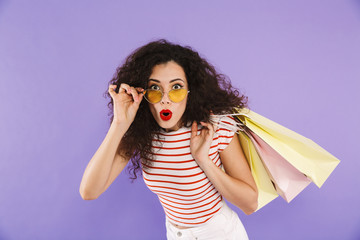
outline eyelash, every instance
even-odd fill
[[[154,86],[157,87],[161,88],[157,85],[156,84],[152,84],[149,88],[149,89],[153,89]],[[175,86],[177,86],[177,85],[181,87],[179,88],[183,88],[183,86],[181,84],[177,83],[173,85],[172,88]],[[160,89],[156,89],[154,90],[158,90]]]
[[[154,84],[152,84],[149,88],[149,89],[153,89],[154,85],[156,87],[160,87],[158,85]],[[154,89],[157,90],[159,89]]]
[[[177,83],[178,84],[175,84],[171,87],[177,86],[177,85],[181,87],[179,88],[183,88],[183,86],[182,85]]]

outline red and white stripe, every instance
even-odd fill
[[[160,131],[160,139],[154,139],[152,143],[154,148],[155,154],[152,166],[145,170],[143,168],[143,179],[148,188],[157,195],[169,220],[175,224],[188,227],[193,227],[206,222],[222,207],[222,197],[209,180],[193,158],[190,151],[190,146],[191,126],[168,133],[164,131]],[[230,142],[234,134],[233,130],[226,129],[224,126],[216,130],[209,153],[209,156],[218,167],[222,168],[222,164],[218,153],[225,149]],[[225,117],[222,121],[228,123],[220,125],[222,126],[235,123],[232,117]]]

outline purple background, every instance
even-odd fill
[[[347,0],[208,1],[0,1],[0,132],[1,140],[0,163],[0,239],[165,239],[164,213],[156,196],[148,190],[140,177],[133,185],[124,171],[103,195],[93,201],[83,201],[79,194],[79,185],[86,166],[108,131],[107,100],[102,96],[116,68],[132,50],[152,40],[160,38],[191,46],[209,60],[218,70],[231,78],[234,85],[249,97],[250,108],[255,111],[311,139],[342,161],[320,190],[313,183],[289,204],[279,197],[256,213],[247,216],[230,204],[241,218],[251,240],[274,239],[280,240],[315,239],[360,239],[359,180],[358,174],[360,167],[358,144],[360,112],[359,108],[360,46],[360,2]]]

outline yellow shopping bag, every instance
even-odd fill
[[[242,149],[246,158],[248,162],[254,179],[258,189],[258,206],[257,211],[264,206],[273,200],[278,197],[278,195],[270,178],[252,142],[245,132],[239,130],[238,135]]]
[[[254,112],[246,108],[240,109],[235,109],[235,114],[238,114],[237,118],[245,125],[268,144],[285,159],[297,169],[308,177],[320,188],[339,163],[339,160],[317,144],[311,140]]]
[[[280,195],[288,202],[289,202],[297,195],[312,181],[320,188],[340,161],[317,144],[311,140],[264,117],[246,108],[240,109],[235,107],[234,114],[217,115],[221,117],[232,116],[239,120],[239,124],[236,128],[242,149],[248,162],[259,192],[257,211],[264,206]],[[290,164],[283,164],[285,160]],[[219,124],[219,121],[215,121],[214,124]],[[302,174],[306,176],[301,177]]]

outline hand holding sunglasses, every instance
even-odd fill
[[[139,87],[133,87],[123,83],[119,86],[115,85],[110,85],[108,91],[113,100],[113,109],[114,115],[113,122],[120,123],[125,126],[129,127],[134,120],[136,114],[143,97],[143,89]],[[118,93],[117,91],[118,88]]]

